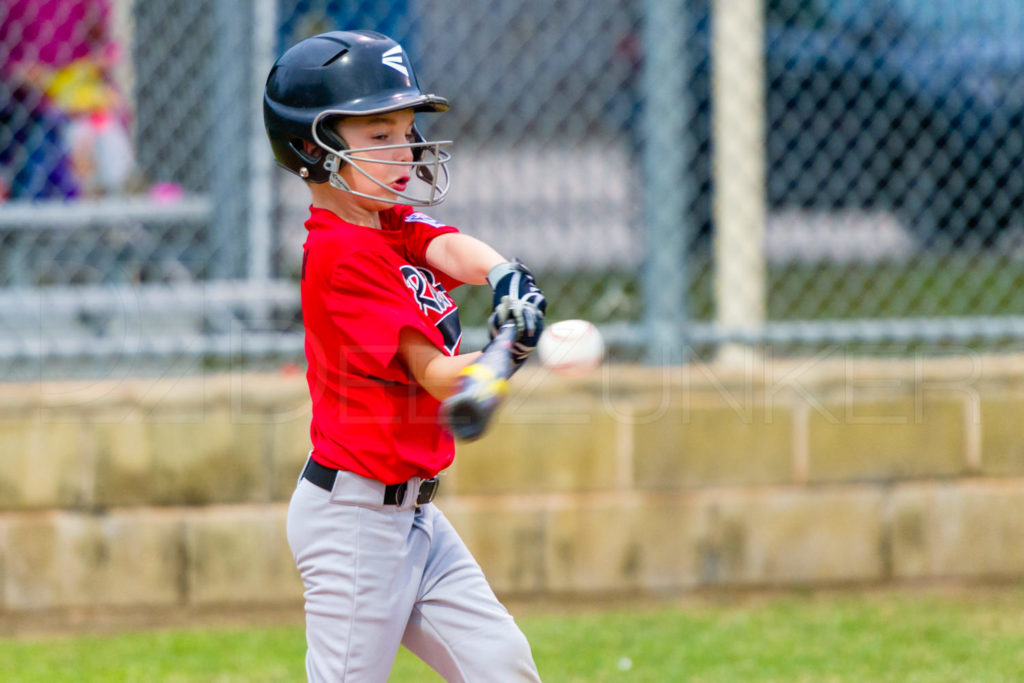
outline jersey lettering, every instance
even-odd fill
[[[416,300],[423,312],[434,311],[438,313],[445,313],[453,304],[443,286],[436,282],[434,275],[430,270],[407,265],[401,267],[401,272],[408,287],[413,291]]]
[[[445,290],[444,286],[437,281],[433,272],[425,268],[419,268],[409,265],[399,267],[404,280],[411,291],[417,304],[420,308],[441,332],[445,348],[449,355],[454,354],[461,338],[461,327],[456,306]]]

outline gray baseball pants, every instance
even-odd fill
[[[384,505],[384,484],[347,472],[339,472],[331,492],[301,478],[289,504],[287,524],[288,541],[305,586],[306,635],[307,641],[306,669],[309,682],[385,682],[401,643],[450,682],[515,681],[540,681],[526,638],[490,588],[480,568],[446,517],[433,504],[415,505],[418,480],[412,480],[402,505]]]

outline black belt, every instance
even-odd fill
[[[319,487],[328,491],[332,490],[339,470],[322,465],[311,458],[309,458],[303,472],[302,477]],[[408,482],[397,483],[385,486],[383,502],[384,505],[401,505],[404,500],[408,486]],[[416,505],[424,505],[432,501],[438,489],[439,481],[437,477],[421,480],[417,497]]]

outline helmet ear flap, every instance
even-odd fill
[[[300,176],[318,182],[324,182],[329,178],[329,174],[337,172],[343,162],[341,158],[324,147],[328,146],[338,151],[349,149],[342,137],[329,125],[325,125],[325,120],[315,122],[316,135],[309,137],[318,138],[323,145],[316,143],[313,139],[293,138],[289,141],[289,145],[296,155],[309,166],[298,171]],[[306,149],[309,143],[315,145],[315,150],[311,152]]]
[[[298,156],[306,163],[310,165],[317,165],[323,158],[323,154],[319,147],[317,147],[319,154],[315,153],[310,153],[306,151],[305,141],[299,138],[291,138],[288,142],[289,146],[294,153]]]
[[[331,123],[338,118],[329,116],[323,118],[316,123],[317,128],[316,132],[318,137],[324,142],[331,146],[336,150],[347,150],[349,147],[342,137],[338,134]]]

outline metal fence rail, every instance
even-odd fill
[[[965,345],[971,349],[1019,347],[1024,338],[1024,69],[1024,6],[1014,0],[864,2],[860,0],[505,0],[495,3],[243,0],[61,0],[83,11],[40,14],[37,3],[13,3],[0,10],[0,280],[0,365],[11,380],[27,359],[34,374],[89,374],[152,369],[183,355],[202,362],[301,361],[302,333],[296,286],[308,193],[299,180],[273,168],[260,121],[260,89],[271,60],[296,39],[330,28],[378,29],[403,42],[425,87],[452,100],[451,112],[421,119],[429,136],[455,139],[452,195],[429,213],[526,260],[550,296],[552,319],[585,317],[603,326],[616,358],[672,361],[763,345],[798,354],[826,344]],[[488,292],[458,291],[469,347],[482,341]]]

